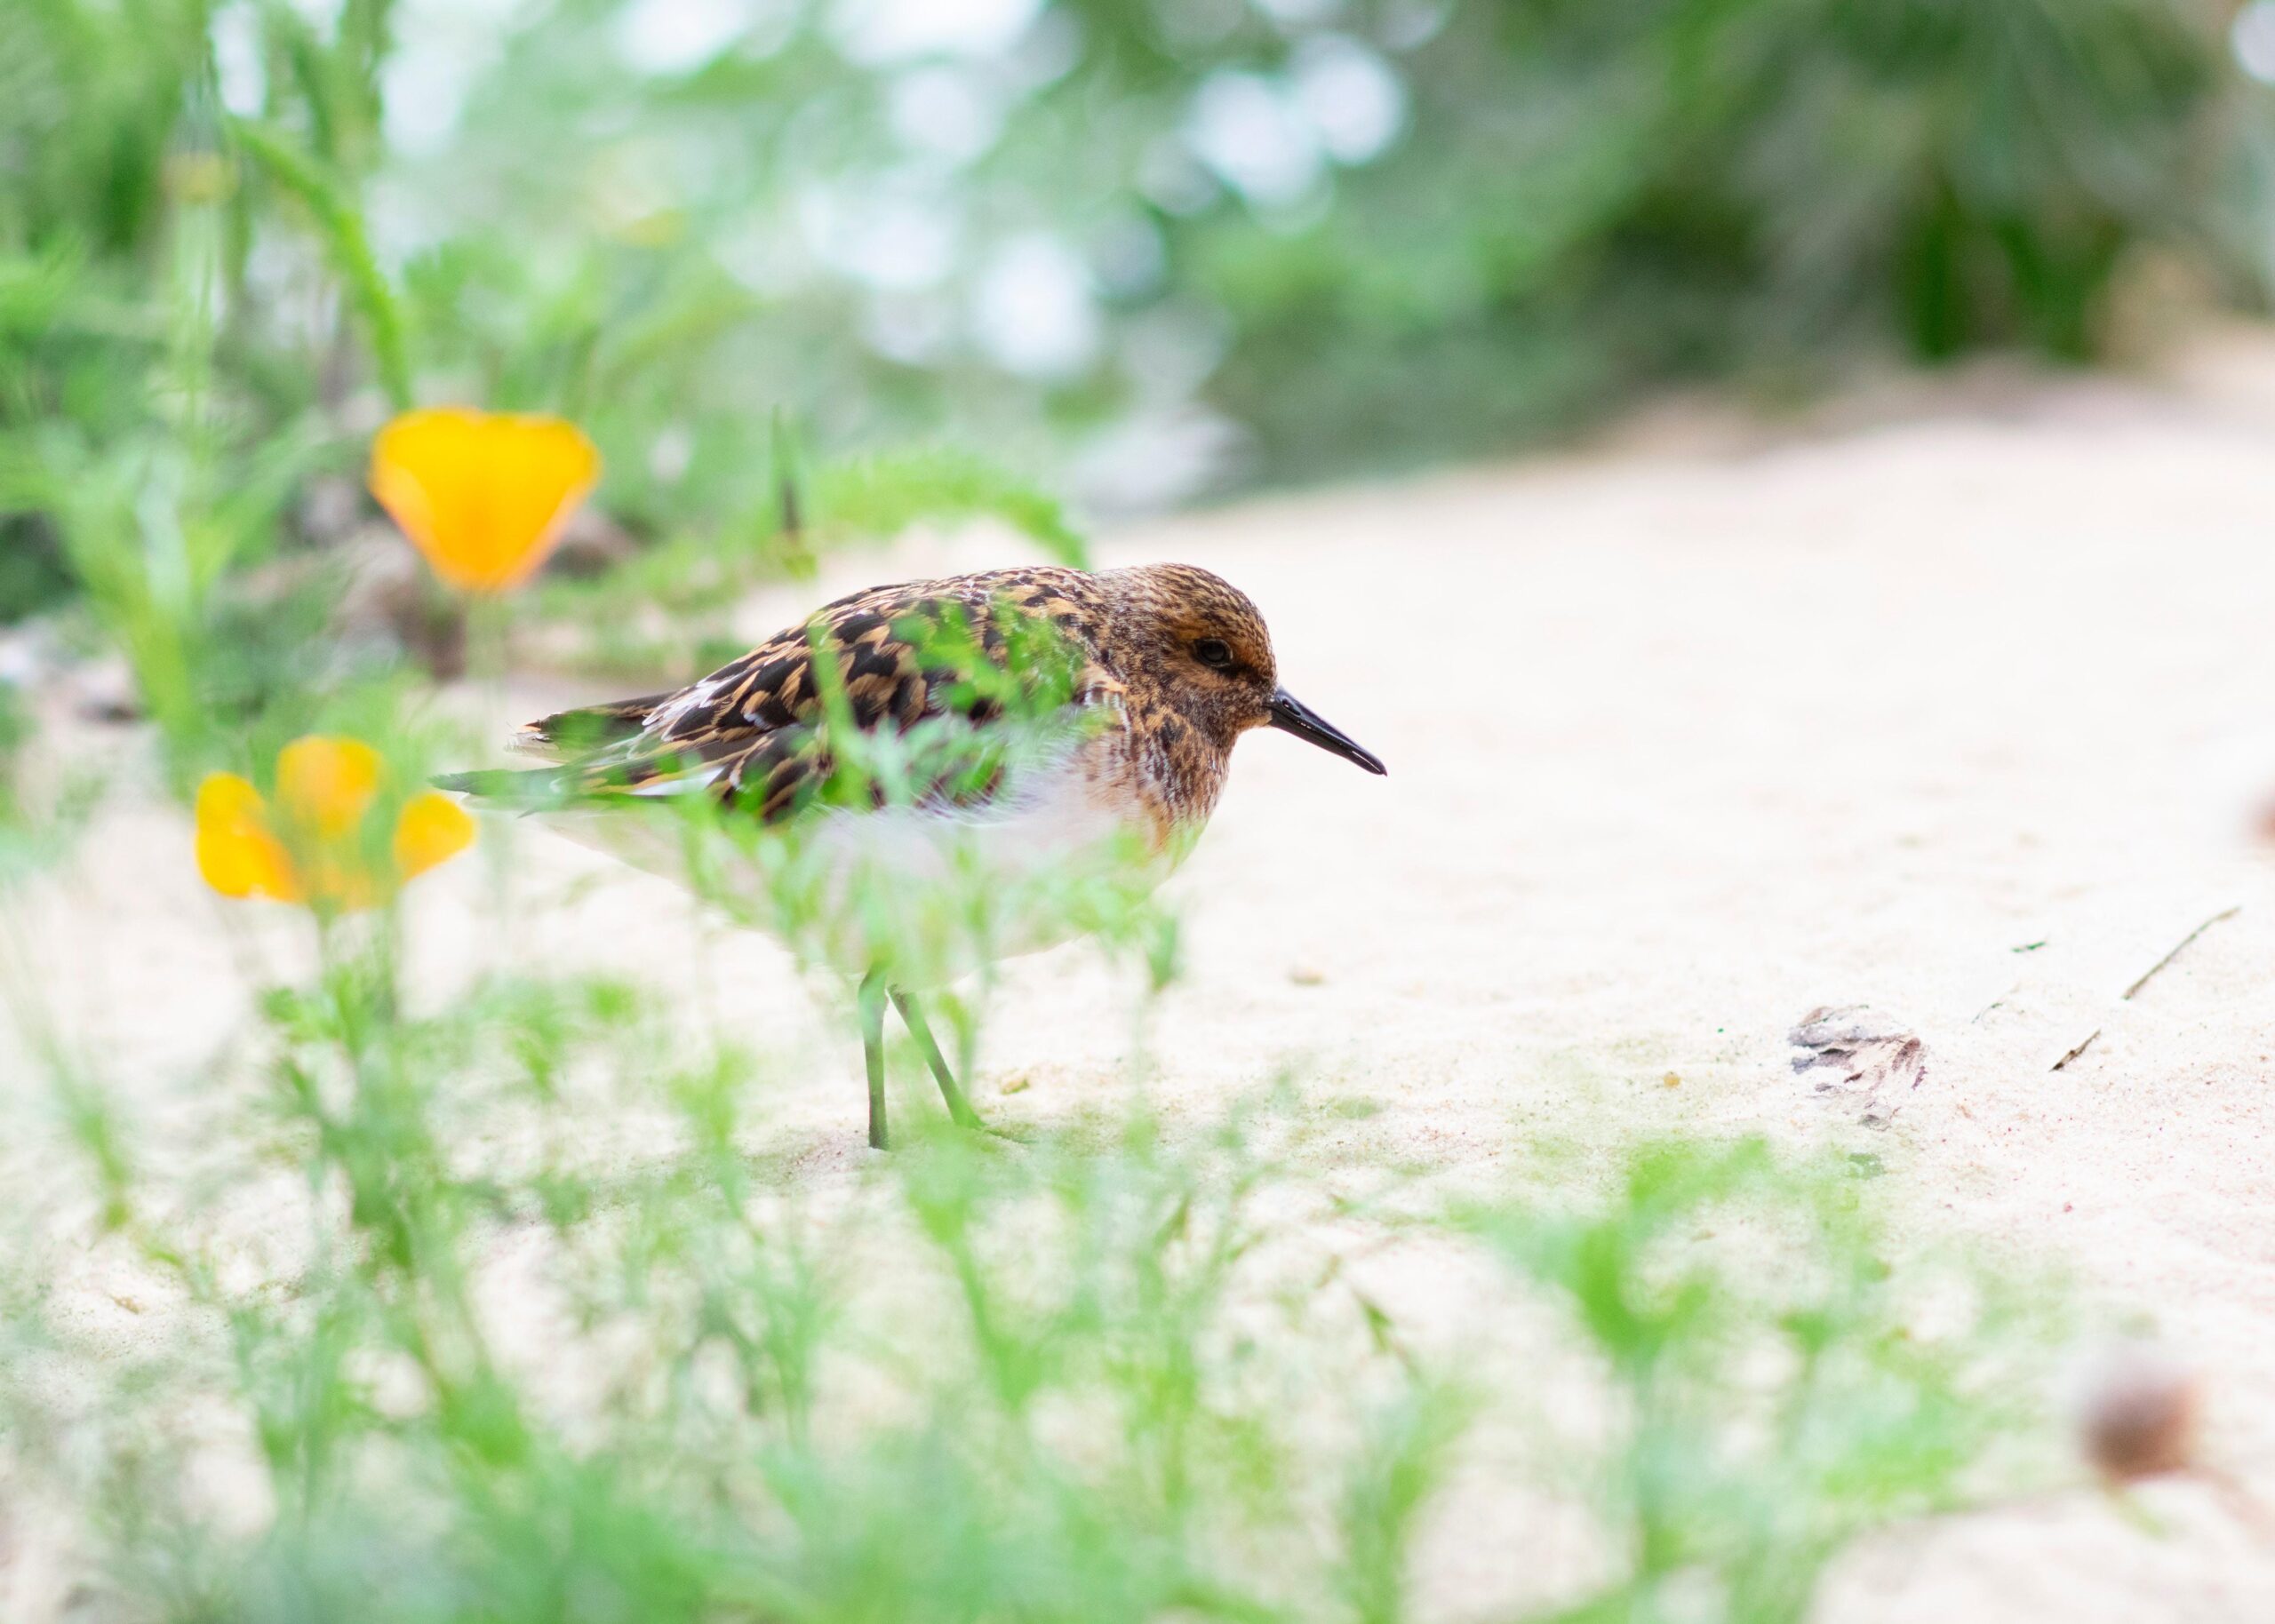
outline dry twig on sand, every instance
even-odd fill
[[[2170,964],[2188,947],[2214,925],[2233,917],[2240,912],[2239,904],[2232,904],[2205,919],[2130,984],[2121,995],[2121,1001],[2129,1001],[2158,974]]]
[[[2214,926],[2235,916],[2240,912],[2240,904],[2231,904],[2204,919],[2137,977],[2120,995],[2119,1001],[2130,1001],[2159,973],[2174,962],[2181,953]],[[2103,1028],[2097,1027],[2061,1055],[2049,1070],[2058,1072],[2080,1057],[2101,1034]]]

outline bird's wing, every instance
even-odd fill
[[[1092,649],[1097,595],[1089,577],[1075,570],[1041,567],[871,588],[826,605],[805,625],[786,630],[677,693],[550,716],[523,732],[544,745],[582,744],[586,749],[547,776],[552,794],[573,800],[709,792],[773,821],[802,805],[829,778],[834,764],[822,743],[825,696],[817,674],[817,650],[829,657],[855,728],[903,733],[929,718],[960,712],[979,728],[1001,715],[997,701],[971,691],[970,661],[949,665],[927,630],[961,622],[976,653],[1002,669],[1010,657],[1006,615],[1053,623],[1066,633],[1076,656],[1086,659]],[[1075,680],[1078,696],[1095,693],[1100,675],[1088,668]],[[958,799],[986,799],[989,787],[967,785]]]

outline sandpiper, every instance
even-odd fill
[[[1213,573],[1190,565],[1161,564],[1091,572],[1060,567],[1015,568],[874,587],[841,599],[681,690],[551,715],[526,727],[516,744],[556,763],[535,773],[471,773],[437,781],[493,805],[529,808],[539,799],[571,834],[604,847],[626,805],[694,792],[770,824],[811,815],[823,837],[920,872],[952,842],[1000,865],[1034,864],[1131,833],[1159,858],[1154,878],[1175,866],[1215,808],[1240,735],[1260,727],[1289,732],[1379,776],[1384,763],[1280,687],[1269,632],[1251,601]],[[1004,629],[1024,619],[1055,626],[1074,667],[1066,705],[1084,726],[1026,770],[923,795],[914,806],[812,805],[831,771],[823,720],[838,696],[858,730],[902,735],[949,712],[962,673],[934,664],[923,632],[946,617],[977,628],[980,652],[1001,666],[1008,657]],[[882,1011],[888,997],[899,1010],[958,1125],[980,1126],[908,987],[873,963],[856,971],[869,1099],[869,1143],[887,1145]],[[1000,707],[964,701],[976,735],[1000,722]],[[834,656],[834,682],[816,663],[819,650]]]

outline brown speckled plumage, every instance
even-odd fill
[[[1008,670],[1019,616],[1055,625],[1079,664],[1069,689],[1038,689],[1101,720],[1023,764],[936,783],[916,807],[834,807],[817,840],[877,838],[896,880],[921,883],[928,852],[984,859],[986,875],[1015,873],[1137,827],[1166,861],[1151,864],[1156,878],[1180,856],[1216,807],[1240,735],[1267,725],[1291,733],[1377,775],[1378,760],[1280,689],[1269,633],[1252,602],[1217,576],[1195,567],[1163,564],[1093,573],[1053,567],[1012,569],[874,588],[840,600],[684,689],[548,716],[525,728],[519,744],[556,762],[535,773],[471,773],[437,781],[498,805],[571,813],[587,834],[640,827],[609,803],[682,792],[713,796],[768,822],[789,817],[830,780],[825,689],[840,685],[857,728],[902,733],[954,711],[984,735],[1001,712],[963,671],[927,665],[925,627],[959,617],[986,657]],[[896,956],[857,940],[845,967],[862,977],[857,996],[869,1091],[869,1144],[887,1142],[882,1022],[888,998],[916,1038],[954,1120],[970,1127],[979,1122],[931,1035]],[[1018,951],[1059,940],[1060,918]]]
[[[959,609],[989,657],[1002,663],[1005,640],[996,616],[1006,611],[1050,620],[1074,642],[1084,661],[1074,689],[1076,705],[1106,707],[1114,721],[1085,748],[1084,767],[1098,796],[1144,822],[1158,844],[1205,820],[1216,804],[1239,734],[1268,722],[1277,677],[1268,632],[1251,601],[1216,575],[1191,566],[1159,565],[1097,572],[1041,565],[875,587],[842,598],[689,687],[667,694],[547,716],[523,731],[523,747],[565,758],[579,793],[651,793],[698,774],[706,787],[771,821],[786,816],[830,768],[814,745],[823,701],[814,678],[816,644],[833,654],[857,726],[905,730],[943,712],[954,672],[923,666],[910,632]],[[1192,650],[1208,638],[1224,643],[1230,662],[1214,669],[1198,663]],[[983,727],[994,712],[984,700],[968,713]]]

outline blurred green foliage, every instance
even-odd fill
[[[1826,1562],[1863,1530],[1895,1518],[1947,1512],[1968,1495],[1970,1477],[2041,1415],[2046,1395],[2032,1371],[2054,1326],[2048,1305],[1956,1258],[1915,1258],[1899,1279],[1850,1166],[1832,1160],[1783,1165],[1760,1141],[1726,1145],[1672,1142],[1639,1147],[1622,1161],[1611,1196],[1575,1211],[1505,1206],[1475,1214],[1474,1227],[1501,1257],[1560,1297],[1619,1394],[1618,1451],[1598,1485],[1611,1519],[1629,1533],[1619,1544],[1625,1569],[1595,1598],[1560,1618],[1605,1621],[1680,1617],[1711,1572],[1715,1616],[1752,1624],[1799,1624]],[[1967,1333],[1920,1334],[1939,1300]]]
[[[2209,0],[12,0],[0,22],[0,617],[20,615],[84,582],[134,641],[132,589],[121,586],[120,545],[149,556],[172,528],[225,571],[347,531],[363,440],[387,410],[413,399],[557,410],[580,421],[609,458],[602,508],[635,543],[671,548],[643,584],[665,598],[716,553],[795,567],[778,531],[780,413],[826,466],[841,455],[941,441],[1060,478],[1094,506],[1145,506],[1221,488],[1481,450],[1565,430],[1640,388],[1692,378],[1819,378],[1840,356],[1890,350],[1931,360],[1991,345],[2088,358],[2103,344],[2111,289],[2145,255],[2170,255],[2242,300],[2264,288],[2264,92],[2241,77]],[[919,478],[859,525],[974,505],[958,461],[938,496]],[[977,506],[1039,523],[1025,490],[997,475]]]
[[[1750,1143],[1640,1146],[1569,1191],[1523,1186],[1449,1215],[1391,1176],[1364,1198],[1308,1163],[1300,1112],[1284,1097],[1174,1133],[1141,1111],[1016,1147],[938,1128],[851,1181],[786,1174],[752,1156],[766,1073],[746,1055],[675,1043],[643,995],[615,982],[493,982],[417,1018],[401,1013],[384,938],[333,934],[317,981],[269,991],[248,1095],[210,1111],[196,1140],[210,1198],[164,1171],[94,1080],[58,1070],[59,1125],[79,1151],[73,1241],[145,1278],[184,1335],[106,1360],[11,1262],[0,1277],[0,1465],[58,1510],[78,1611],[96,1620],[1327,1620],[1387,1624],[1417,1615],[1417,1575],[1432,1539],[1492,1533],[1537,1567],[1504,1618],[1634,1624],[1690,1617],[1784,1624],[1803,1618],[1827,1562],[1863,1531],[2055,1480],[2041,1390],[2054,1321],[1979,1266],[1893,1247],[1849,1173]],[[1385,1310],[1369,1285],[1427,1265],[1462,1287]],[[289,1259],[285,1281],[248,1284],[247,1254]],[[257,1242],[221,1191],[259,1193]]]

